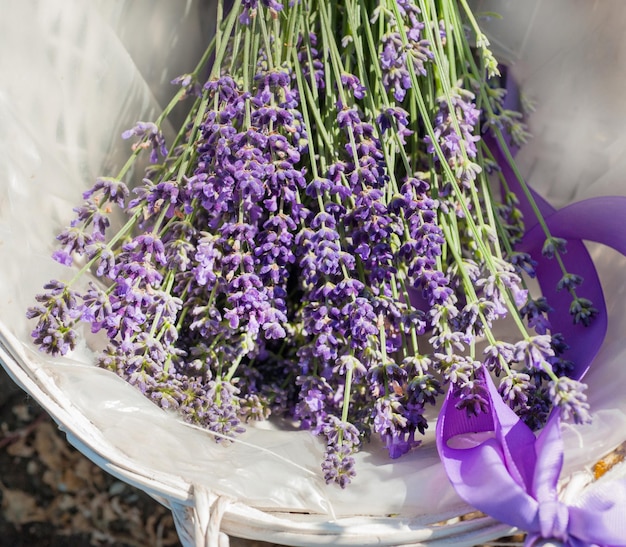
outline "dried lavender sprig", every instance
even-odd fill
[[[492,131],[508,163],[521,187],[525,197],[533,211],[535,216],[545,235],[547,244],[552,244],[554,239],[538,207],[535,199],[519,170],[500,127],[494,124]],[[589,303],[585,302],[577,294],[574,287],[568,289],[573,298],[572,307],[572,312],[575,322],[583,322],[586,326],[598,311]],[[485,110],[489,119],[495,119],[496,115],[486,90],[486,86],[482,85],[479,87]],[[464,12],[479,37],[483,36],[479,29],[472,12],[466,1],[461,0]],[[562,251],[553,246],[554,250],[553,254],[565,278],[569,274],[561,256]],[[471,55],[466,58],[476,77],[481,73]],[[470,50],[466,38],[459,33],[459,40],[466,52]],[[578,309],[584,309],[584,313],[576,315]]]

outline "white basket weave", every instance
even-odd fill
[[[510,533],[513,529],[487,518],[463,521],[454,518],[472,511],[454,493],[439,462],[431,434],[421,448],[392,464],[375,445],[358,456],[358,479],[345,491],[325,486],[318,470],[323,448],[308,433],[264,427],[252,428],[230,448],[216,445],[210,435],[161,410],[113,374],[93,366],[93,356],[86,341],[68,358],[49,358],[32,346],[24,313],[45,282],[54,277],[67,278],[67,271],[50,259],[56,233],[66,224],[80,195],[99,174],[112,173],[127,152],[118,135],[137,121],[153,119],[171,91],[166,82],[193,66],[210,30],[209,6],[199,1],[137,0],[99,1],[77,0],[0,0],[0,239],[0,359],[12,377],[52,415],[74,446],[107,471],[145,491],[172,509],[183,545],[227,545],[229,535],[292,545],[475,545]],[[608,295],[611,318],[609,337],[588,379],[594,413],[594,426],[565,429],[566,477],[573,477],[565,494],[573,499],[590,480],[589,465],[626,440],[626,401],[621,388],[626,368],[619,365],[626,355],[626,282],[616,269],[625,262],[607,250],[594,251]],[[596,172],[591,186],[553,172],[549,181],[540,162],[569,165],[571,150],[566,142],[544,151],[554,138],[552,118],[537,110],[538,140],[521,156],[522,165],[539,189],[562,204],[579,195],[626,193],[626,185],[615,178],[625,141],[610,133],[613,149],[594,144],[612,162]],[[551,105],[550,66],[529,74],[532,59],[518,53],[516,68],[541,104]],[[609,48],[624,47],[620,32],[606,40]],[[555,124],[566,124],[567,111],[556,112]],[[618,466],[603,481],[623,472]],[[626,61],[619,59],[623,77]],[[579,92],[586,82],[576,81]],[[613,102],[613,111],[624,103]]]

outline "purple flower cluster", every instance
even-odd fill
[[[434,58],[431,51],[429,41],[422,39],[421,35],[424,25],[421,18],[421,13],[412,0],[403,0],[397,2],[402,17],[402,21],[395,21],[391,26],[392,30],[382,37],[382,51],[380,57],[380,63],[383,74],[383,83],[387,91],[393,94],[396,101],[401,102],[405,99],[407,92],[412,87],[409,63],[417,75],[426,75],[427,73],[425,65]],[[397,28],[399,24],[403,26],[407,37],[407,41],[405,44]]]
[[[215,307],[199,306],[192,311],[192,327],[204,336],[224,336],[228,339],[246,332],[254,339],[259,332],[266,339],[285,338],[286,311],[285,300],[288,268],[295,260],[292,243],[302,209],[299,203],[299,191],[304,184],[304,174],[298,165],[306,136],[297,110],[298,96],[290,89],[291,79],[286,72],[275,72],[258,77],[256,95],[240,91],[232,79],[225,77],[207,84],[210,96],[218,98],[217,108],[209,112],[201,127],[203,140],[198,147],[198,168],[188,180],[185,190],[186,208],[192,208],[195,201],[202,205],[202,222],[212,229],[215,235],[201,235],[197,252],[186,275],[189,294],[211,292],[213,301],[222,303],[220,314],[228,327],[226,332],[222,322],[209,321],[210,315],[218,313]],[[246,103],[250,106],[250,126],[246,127]]]
[[[159,154],[163,158],[167,157],[168,153],[164,137],[159,128],[152,122],[143,122],[139,121],[132,129],[126,131],[122,134],[122,138],[127,139],[134,137],[140,138],[133,146],[133,150],[140,148],[150,148],[151,151],[150,158],[151,163],[157,163]]]
[[[85,205],[76,209],[77,218],[58,238],[63,246],[54,257],[68,266],[74,257],[83,256],[92,263],[98,276],[107,280],[107,289],[92,284],[81,294],[57,282],[47,285],[38,305],[29,311],[29,317],[40,319],[33,334],[36,342],[47,352],[64,354],[75,346],[75,327],[79,320],[89,322],[92,332],[105,331],[109,340],[99,359],[100,365],[116,372],[164,408],[177,408],[185,418],[223,435],[239,431],[237,416],[244,400],[249,416],[267,414],[260,399],[255,403],[250,392],[243,399],[223,375],[214,377],[221,363],[249,360],[262,351],[265,343],[284,339],[292,329],[288,324],[286,300],[290,266],[295,262],[293,239],[303,214],[298,192],[305,184],[299,156],[306,150],[306,135],[297,106],[299,99],[288,73],[279,71],[257,75],[254,93],[244,92],[231,77],[223,77],[207,82],[205,91],[213,108],[207,112],[200,126],[195,172],[180,181],[162,175],[159,180],[145,179],[131,200],[126,185],[114,179],[101,178],[85,195]],[[119,243],[105,243],[113,206],[125,209],[140,229],[137,234],[114,238]],[[156,127],[140,124],[129,133],[140,137],[160,135]],[[207,338],[220,343],[206,344]]]
[[[322,53],[317,47],[318,41],[317,36],[314,32],[310,32],[307,36],[300,36],[298,40],[298,59],[303,71],[303,75],[309,83],[312,88],[321,90],[325,89],[324,68]]]
[[[456,86],[449,97],[439,97],[439,109],[435,118],[434,136],[447,162],[458,181],[465,187],[470,187],[473,183],[481,169],[475,161],[477,153],[476,143],[480,140],[480,136],[476,134],[476,128],[479,124],[480,112],[474,104],[474,96],[471,92]],[[434,144],[430,136],[426,136],[425,141],[428,146],[427,151],[432,154],[436,152]]]
[[[44,285],[45,293],[36,296],[39,305],[31,307],[27,312],[27,319],[37,318],[38,322],[31,334],[35,343],[41,350],[53,355],[64,355],[75,348],[77,336],[74,328],[80,316],[80,312],[76,310],[77,297],[76,293],[68,288],[66,284],[55,280]]]
[[[386,132],[390,131],[397,136],[403,146],[407,145],[406,138],[415,133],[407,127],[409,126],[408,112],[400,107],[397,106],[393,107],[390,106],[383,109],[376,120],[378,126],[383,136]]]
[[[242,0],[241,5],[242,11],[239,17],[239,22],[248,26],[257,15],[259,0]],[[283,10],[283,5],[279,2],[275,0],[261,0],[261,4],[274,13],[279,12]]]

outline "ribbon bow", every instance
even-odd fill
[[[614,481],[602,487],[598,486],[584,493],[573,507],[559,501],[557,494],[557,483],[563,463],[563,449],[558,412],[553,413],[538,438],[502,400],[490,376],[483,373],[482,380],[487,386],[489,411],[476,416],[468,416],[465,409],[457,409],[453,390],[449,390],[437,426],[437,445],[448,476],[460,497],[477,509],[499,520],[528,532],[526,546],[532,546],[542,539],[559,540],[569,547],[617,547],[626,545],[626,480]]]

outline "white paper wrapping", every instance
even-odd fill
[[[153,120],[172,93],[169,80],[193,67],[212,29],[211,2],[154,0],[0,0],[0,357],[10,374],[52,414],[73,444],[108,471],[150,493],[174,510],[182,541],[187,545],[217,545],[226,541],[216,530],[239,536],[263,539],[293,545],[384,545],[417,544],[473,545],[506,534],[509,528],[487,519],[441,526],[431,524],[469,511],[450,487],[437,456],[431,434],[420,449],[393,463],[374,445],[357,456],[358,478],[345,491],[324,485],[319,469],[323,447],[308,433],[252,427],[239,441],[226,448],[215,443],[210,435],[161,410],[113,374],[93,367],[93,355],[85,342],[70,357],[54,359],[40,353],[31,345],[25,311],[45,282],[52,278],[68,278],[68,271],[51,260],[55,236],[69,220],[83,190],[91,186],[96,175],[112,173],[123,162],[129,146],[118,137],[138,120]],[[624,40],[616,22],[601,40],[590,40],[594,26],[579,25],[580,41],[598,54],[619,49],[623,54],[611,57],[612,70],[573,53],[567,64],[540,64],[513,32],[514,70],[540,106],[530,124],[537,137],[519,159],[534,186],[562,204],[575,197],[613,193],[626,194],[626,183],[619,176],[624,140],[617,123],[607,112],[625,114],[622,96],[588,82],[626,71]],[[626,439],[626,398],[621,387],[626,353],[626,284],[619,268],[626,261],[603,249],[594,251],[609,300],[610,332],[605,345],[588,378],[595,425],[566,429],[567,473],[581,472],[586,484],[588,466]],[[540,51],[545,5],[525,19],[535,51]],[[575,116],[559,106],[565,80],[572,83],[566,97],[585,97]],[[591,156],[585,171],[571,166],[583,149]],[[612,148],[592,139],[594,129],[605,129]],[[609,9],[596,8],[594,20],[615,22]],[[590,12],[580,1],[557,1]],[[499,2],[511,14],[512,2]]]

